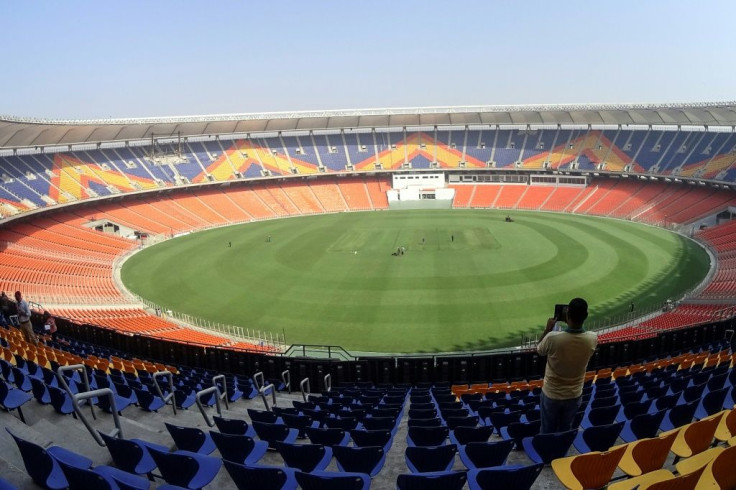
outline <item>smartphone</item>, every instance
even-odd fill
[[[568,305],[566,304],[557,304],[555,305],[554,314],[554,318],[558,321],[566,321],[566,317]]]

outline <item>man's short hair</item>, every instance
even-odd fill
[[[588,315],[588,304],[584,299],[580,298],[575,298],[570,301],[568,308],[568,318],[576,324],[581,324],[587,319]]]

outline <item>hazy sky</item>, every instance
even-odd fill
[[[0,41],[3,69],[0,78],[0,115],[72,119],[393,107],[620,102],[688,102],[736,100],[736,1],[645,0],[505,1],[324,0],[198,1],[175,0],[55,1],[0,0]]]

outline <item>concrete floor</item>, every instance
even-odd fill
[[[58,445],[80,453],[92,459],[95,465],[112,463],[107,449],[98,446],[80,421],[74,419],[71,415],[65,416],[57,414],[50,406],[42,406],[33,399],[22,408],[27,424],[21,422],[16,413],[0,412],[2,423],[17,435],[45,446]],[[209,429],[195,405],[188,410],[179,410],[175,417],[170,407],[166,407],[158,413],[146,413],[133,405],[124,410],[122,420],[123,431],[126,438],[139,438],[173,448],[173,442],[164,425],[165,420],[178,425]],[[387,454],[385,466],[372,481],[371,489],[395,489],[398,474],[409,472],[404,457],[406,442],[408,416],[404,414],[392,445]],[[26,474],[23,463],[15,443],[6,431],[2,430],[0,434],[0,475],[22,489],[38,488]],[[264,405],[260,397],[250,400],[239,400],[230,405],[230,410],[223,410],[223,417],[250,420],[246,413],[247,408],[264,409]],[[551,469],[546,467],[534,485],[534,489],[562,488]],[[231,489],[236,487],[223,467],[213,482],[204,488],[213,489],[217,488]],[[105,432],[113,430],[113,417],[108,414],[96,409],[97,420],[93,422],[94,427]],[[524,452],[516,450],[511,453],[507,463],[530,464],[531,462]],[[292,400],[301,400],[301,395],[291,395],[282,393],[277,395],[277,405],[290,408]],[[269,451],[260,462],[264,464],[283,465],[283,460],[278,453]],[[460,470],[465,469],[458,456],[453,469]],[[326,470],[337,471],[334,458]],[[164,482],[158,478],[152,486],[160,485]],[[216,411],[212,408],[207,411],[211,416]],[[569,454],[576,454],[573,448]]]

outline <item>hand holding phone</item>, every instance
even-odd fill
[[[557,304],[555,305],[554,314],[554,318],[558,321],[566,321],[567,317],[567,311],[568,305],[566,304]]]

